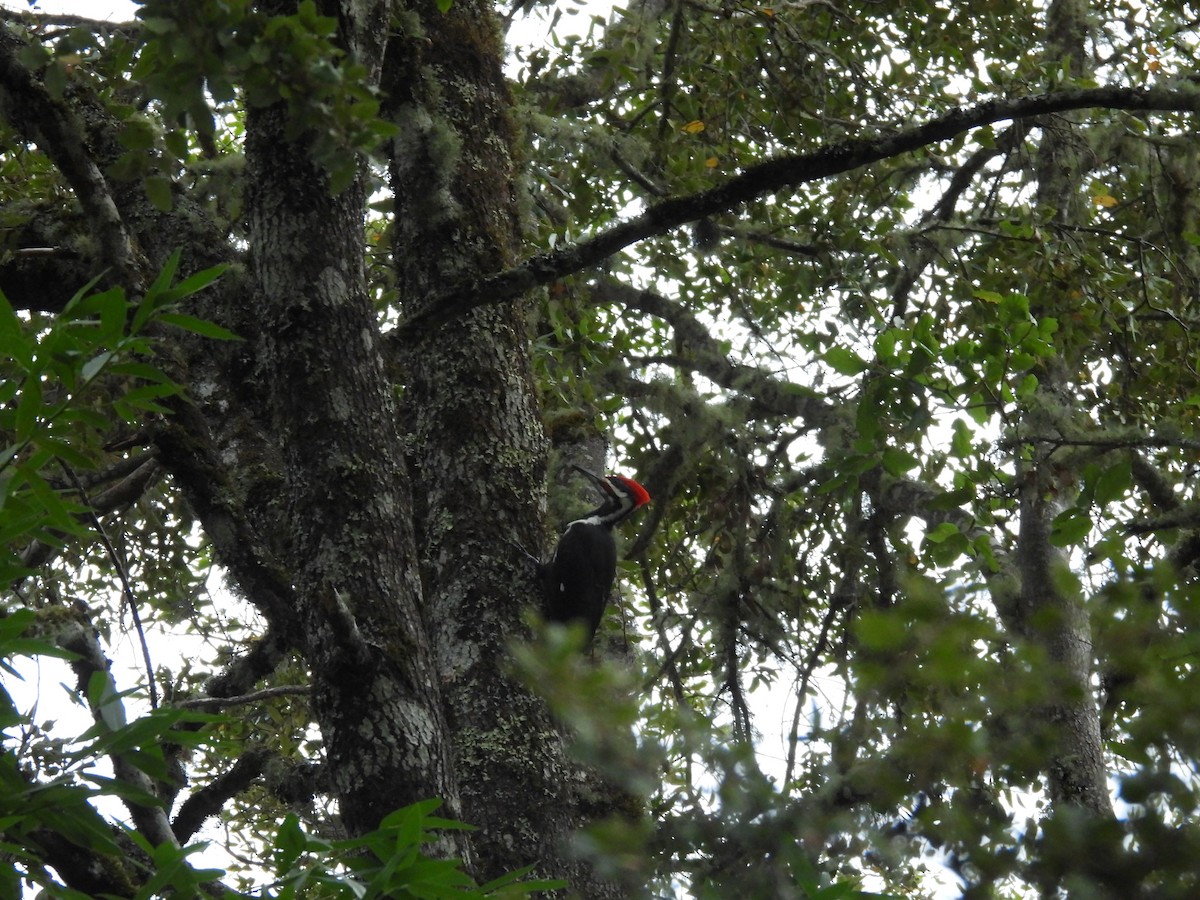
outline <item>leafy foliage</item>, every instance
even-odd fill
[[[433,816],[441,801],[432,800],[397,810],[385,818],[378,829],[357,839],[327,842],[304,834],[295,815],[285,819],[279,828],[274,847],[274,860],[279,888],[270,895],[284,900],[307,895],[317,885],[323,890],[321,896],[350,897],[426,898],[432,900],[444,898],[525,897],[536,891],[551,890],[565,886],[562,882],[523,880],[531,868],[516,871],[478,887],[455,860],[431,858],[422,851],[436,840],[435,830],[468,828],[461,823]],[[337,871],[342,865],[349,871]]]
[[[160,368],[147,361],[152,347],[145,330],[152,324],[170,325],[215,338],[234,338],[227,330],[171,309],[184,298],[202,289],[220,275],[220,268],[200,272],[173,286],[177,256],[134,306],[118,287],[96,293],[93,282],[80,289],[54,317],[24,322],[0,293],[0,349],[7,360],[4,383],[5,407],[0,412],[0,431],[7,441],[0,453],[0,485],[9,524],[3,535],[4,556],[0,572],[8,582],[29,574],[19,561],[18,550],[32,540],[60,545],[66,535],[85,535],[88,527],[79,521],[83,508],[52,487],[44,473],[53,464],[81,470],[93,469],[100,446],[116,420],[133,424],[148,414],[166,413],[161,401],[181,390]]]
[[[365,65],[348,58],[336,39],[337,19],[320,13],[315,2],[303,0],[290,15],[268,15],[252,2],[205,2],[181,6],[168,0],[144,2],[138,15],[147,37],[131,76],[162,103],[166,119],[211,138],[217,129],[211,102],[219,109],[238,103],[260,108],[282,103],[287,109],[290,136],[311,134],[313,156],[328,172],[333,193],[346,189],[356,174],[357,162],[347,149],[374,150],[381,140],[394,134],[395,129],[379,117],[380,100],[371,87]]]

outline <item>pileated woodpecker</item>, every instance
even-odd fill
[[[576,470],[591,479],[603,492],[604,502],[586,516],[568,524],[545,571],[548,621],[566,624],[579,621],[587,628],[587,644],[592,640],[602,618],[615,576],[617,559],[613,527],[651,500],[648,492],[634,480],[618,475],[603,477],[575,465]]]

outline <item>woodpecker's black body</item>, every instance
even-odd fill
[[[566,624],[577,621],[585,626],[589,644],[597,629],[607,604],[615,576],[617,557],[613,528],[650,499],[648,492],[634,480],[617,475],[602,478],[577,466],[576,469],[594,481],[604,494],[604,501],[596,510],[568,525],[545,572],[547,601],[546,617],[548,621]]]

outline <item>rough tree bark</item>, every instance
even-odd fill
[[[399,426],[391,386],[385,378],[376,318],[366,288],[362,257],[363,191],[356,186],[331,199],[322,178],[301,141],[286,141],[283,110],[253,111],[247,121],[248,213],[253,254],[251,270],[260,300],[261,327],[253,349],[265,423],[277,440],[282,462],[282,522],[289,536],[281,560],[292,574],[305,637],[303,649],[314,678],[314,708],[325,739],[330,780],[352,833],[372,827],[391,809],[433,795],[445,798],[455,813],[458,807],[431,645],[419,618],[420,589],[411,519],[412,501],[397,441]]]
[[[545,514],[546,447],[530,371],[527,301],[476,309],[444,326],[410,330],[395,344],[405,386],[404,417],[418,501],[426,619],[445,696],[466,820],[482,827],[475,840],[482,873],[496,876],[519,859],[555,859],[572,830],[605,809],[603,803],[581,811],[575,789],[581,778],[564,757],[561,739],[542,702],[505,672],[507,640],[522,631],[521,616],[536,592],[532,568],[517,547],[540,548]],[[468,283],[514,265],[519,247],[519,139],[502,70],[502,46],[490,2],[458,2],[443,16],[429,1],[413,5],[422,25],[400,32],[389,46],[384,77],[389,113],[401,130],[391,154],[390,173],[395,199],[395,264],[402,307],[417,315],[448,285]],[[613,896],[616,886],[593,880],[586,867],[572,862],[565,873],[587,896]]]

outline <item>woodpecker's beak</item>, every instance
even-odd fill
[[[605,496],[611,497],[615,496],[613,489],[608,480],[580,466],[572,464],[572,468],[591,480],[598,486]]]

